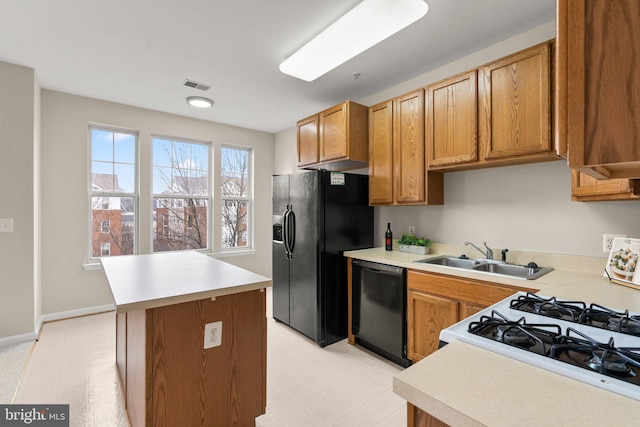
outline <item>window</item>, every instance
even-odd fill
[[[110,256],[110,243],[102,243],[100,247],[101,256]]]
[[[136,172],[136,158],[137,134],[133,132],[90,126],[89,131],[89,138],[91,159],[89,183],[90,187],[90,204],[91,218],[90,241],[90,257],[125,255],[135,253],[135,232],[137,221],[136,205],[137,195]]]
[[[226,249],[247,247],[250,240],[248,236],[250,231],[249,226],[251,188],[251,155],[251,150],[243,148],[224,146],[221,151],[221,195],[222,217],[222,248]]]
[[[210,190],[209,162],[210,144],[182,141],[157,137],[152,139],[153,195],[153,216],[155,220],[153,226],[153,252],[195,249],[206,249],[208,245],[208,231]]]

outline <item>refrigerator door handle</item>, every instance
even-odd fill
[[[288,224],[290,228],[287,233],[289,241],[288,243],[289,251],[289,257],[291,260],[294,251],[296,234],[296,228],[295,215],[293,211],[291,205],[289,212],[289,219]]]
[[[290,209],[289,211],[289,206],[288,204],[285,211],[283,214],[283,243],[284,245],[286,258],[288,259],[290,258],[289,239],[289,217]]]

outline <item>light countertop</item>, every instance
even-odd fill
[[[113,257],[102,257],[101,261],[108,280],[118,313],[164,306],[265,288],[271,286],[271,280],[265,277],[194,251],[177,252]]]
[[[454,341],[393,377],[394,392],[421,409],[452,426],[514,426],[566,425],[570,426],[601,425],[640,426],[640,402],[459,341]],[[458,248],[436,247],[435,253],[427,255],[414,255],[377,248],[345,252],[345,256],[353,258],[508,285],[518,285],[538,289],[541,295],[596,303],[610,307],[640,312],[640,290],[610,283],[602,274],[607,258],[595,258],[533,253],[515,254],[517,263],[526,264],[530,259],[542,266],[554,267],[555,270],[535,280],[515,279],[421,263],[413,261],[445,253],[459,255]]]

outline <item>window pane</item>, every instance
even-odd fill
[[[243,201],[228,201],[223,201],[222,210],[222,248],[232,248],[248,246],[247,238],[248,234],[248,203]]]
[[[91,134],[92,160],[109,161],[109,162],[113,161],[113,132],[96,129],[92,129]]]
[[[135,136],[130,134],[114,133],[114,162],[134,164],[135,162]]]
[[[128,164],[114,164],[114,168],[115,182],[114,180],[115,190],[117,191],[129,193],[133,193],[135,188],[135,169],[134,165]]]
[[[112,191],[116,190],[114,183],[113,163],[99,162],[92,162],[92,191]]]
[[[208,157],[209,145],[176,141],[171,141],[153,138],[153,194],[158,195],[166,194],[192,196],[209,196],[208,182],[209,178],[208,167]]]
[[[171,141],[166,140],[162,139],[153,138],[153,166],[159,166],[172,167],[172,145]]]
[[[242,149],[222,148],[221,155],[221,174],[222,196],[248,197],[249,189],[249,151]]]
[[[207,200],[187,198],[183,199],[161,198],[154,198],[153,209],[153,252],[199,249],[207,248],[207,217],[208,205]]]
[[[171,183],[171,176],[172,172],[171,168],[161,167],[153,167],[153,194],[168,194]]]
[[[193,162],[192,169],[208,170],[208,146],[203,144],[192,144],[192,160]]]
[[[91,234],[92,246],[91,251],[92,257],[124,255],[134,254],[135,219],[134,206],[134,199],[131,197],[92,197],[92,225]]]

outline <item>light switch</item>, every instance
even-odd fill
[[[0,232],[13,232],[14,230],[13,222],[13,218],[0,218]]]
[[[222,339],[222,321],[219,321],[206,324],[204,330],[204,349],[216,347],[221,345]]]

